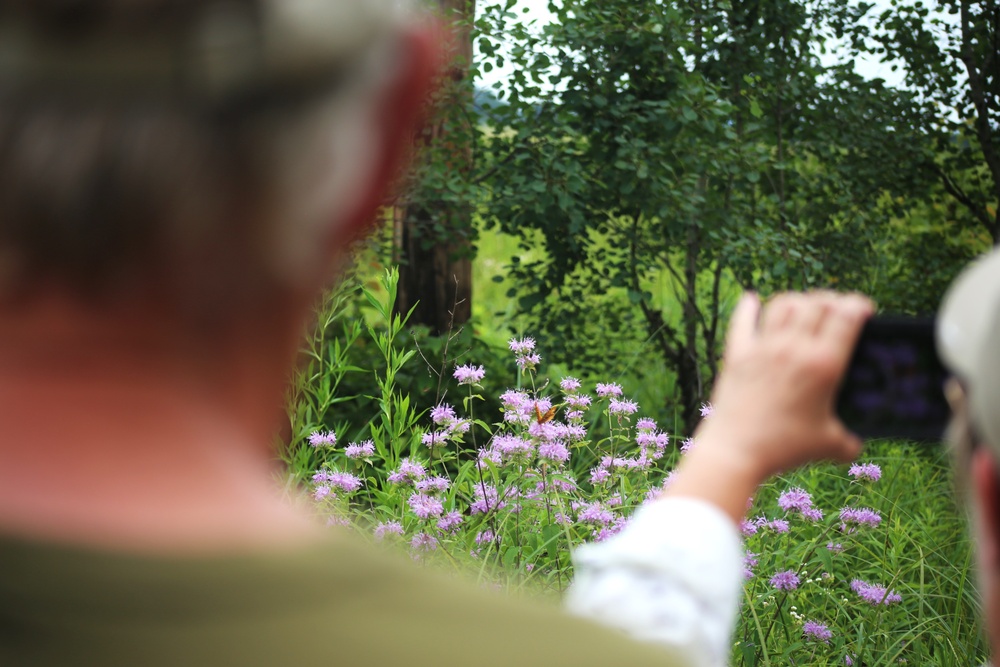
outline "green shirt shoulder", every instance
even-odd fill
[[[681,666],[685,663],[662,648],[630,641],[619,633],[567,615],[554,605],[536,601],[511,599],[415,565],[344,537],[295,552],[204,558],[162,558],[93,551],[0,538],[0,665],[144,665],[228,665],[304,667],[338,665],[476,666],[633,665]]]

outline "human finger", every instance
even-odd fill
[[[832,292],[810,292],[801,298],[797,307],[791,314],[788,325],[798,331],[810,335],[818,333],[829,311],[829,307],[836,297]]]
[[[841,463],[846,463],[854,460],[863,452],[863,442],[858,436],[850,431],[838,420],[833,428],[833,440],[834,446],[831,458],[835,461]]]
[[[755,336],[761,307],[758,295],[752,292],[747,292],[740,299],[731,317],[727,335],[726,350],[727,355],[739,355],[748,347]]]
[[[762,333],[770,333],[784,328],[794,318],[796,309],[800,307],[803,295],[789,292],[780,294],[771,299],[762,312],[760,329]]]
[[[824,319],[818,333],[820,338],[828,344],[828,348],[835,354],[838,368],[845,368],[864,324],[873,312],[873,306],[870,300],[859,295],[850,294],[841,296],[830,302],[828,314]]]

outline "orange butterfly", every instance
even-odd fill
[[[543,424],[552,420],[555,416],[557,409],[556,405],[551,407],[543,414],[540,409],[538,403],[535,404],[536,419],[538,424]]]

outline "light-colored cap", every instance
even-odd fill
[[[968,266],[952,284],[945,296],[937,318],[937,345],[942,361],[967,389],[971,417],[978,431],[996,453],[1000,454],[1000,251],[994,250]]]

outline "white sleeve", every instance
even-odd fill
[[[567,595],[566,604],[571,613],[623,630],[636,639],[668,645],[683,652],[692,666],[719,667],[728,661],[743,581],[743,548],[738,530],[730,518],[712,504],[692,498],[667,498],[643,506],[621,533],[601,543],[581,546],[574,552],[575,580]]]

